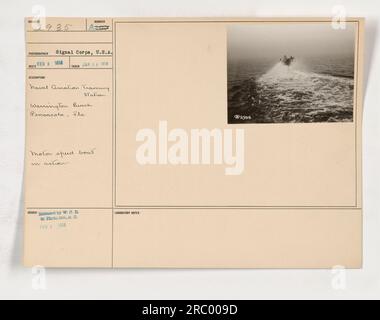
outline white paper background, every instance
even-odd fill
[[[370,0],[353,1],[323,0],[316,1],[294,0],[233,0],[191,0],[187,1],[171,0],[130,1],[92,0],[81,1],[73,0],[59,1],[55,0],[33,1],[12,0],[0,2],[0,86],[1,90],[0,105],[0,298],[87,298],[136,299],[255,299],[300,298],[328,299],[345,298],[380,298],[380,190],[379,186],[380,176],[380,96],[379,26],[380,8],[378,1]],[[333,275],[331,270],[142,270],[121,270],[59,269],[46,271],[46,290],[33,290],[33,275],[31,270],[21,266],[22,246],[22,191],[24,143],[24,16],[32,16],[32,5],[44,5],[48,16],[189,16],[248,16],[252,17],[297,16],[331,16],[334,5],[344,5],[349,16],[363,16],[367,18],[366,35],[366,77],[364,123],[364,264],[363,270],[351,270],[346,272],[346,290],[335,290],[332,285]]]

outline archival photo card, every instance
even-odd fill
[[[199,268],[316,269],[343,266],[348,268],[362,268],[362,132],[364,37],[364,18],[351,18],[334,30],[330,18],[140,18],[48,17],[40,27],[33,18],[25,18],[25,113],[26,119],[24,197],[24,265],[54,268]],[[229,83],[228,100],[230,125],[227,120],[227,78]]]
[[[262,22],[247,24],[237,24],[228,26],[227,32],[228,66],[228,123],[313,123],[336,122],[353,122],[354,105],[356,33],[357,23],[349,21],[343,25],[337,26],[328,21],[320,22],[313,21],[292,23],[280,22]]]

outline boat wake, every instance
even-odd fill
[[[255,100],[258,105],[266,109],[266,118],[276,121],[302,122],[335,121],[352,121],[353,94],[354,82],[353,78],[342,77],[320,74],[308,71],[298,63],[287,66],[279,62],[271,69],[256,80],[255,96]]]

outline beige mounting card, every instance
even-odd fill
[[[26,18],[26,111],[24,264],[28,266],[41,265],[47,267],[162,268],[330,268],[338,265],[348,268],[362,268],[362,176],[361,172],[364,26],[364,18],[350,18],[340,23],[327,18],[156,18],[148,19],[126,18]]]

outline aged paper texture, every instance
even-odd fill
[[[364,19],[348,18],[344,28],[335,27],[329,18],[234,19],[200,18],[188,19],[76,18],[47,18],[42,21],[26,17],[26,110],[24,263],[28,266],[39,265],[51,267],[254,268],[329,268],[339,265],[348,268],[360,268],[362,264],[362,199],[361,146]]]

